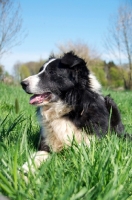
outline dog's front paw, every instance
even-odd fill
[[[45,151],[39,151],[35,153],[30,157],[30,159],[28,161],[23,164],[22,169],[23,173],[26,174],[30,172],[33,174],[34,172],[35,174],[36,169],[40,167],[43,162],[49,157],[49,153]]]

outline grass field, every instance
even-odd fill
[[[28,182],[25,182],[23,175],[20,171],[21,167],[31,154],[31,153],[36,151],[38,138],[37,133],[39,130],[39,126],[35,114],[35,108],[28,104],[29,99],[29,95],[25,94],[23,90],[19,87],[13,86],[7,86],[0,83],[0,193],[14,200],[75,200],[79,199],[94,200],[132,200],[132,142],[117,138],[115,135],[108,135],[104,138],[100,140],[91,141],[91,147],[87,148],[84,144],[78,147],[75,142],[72,147],[57,154],[53,153],[50,157],[35,174],[28,173]],[[105,90],[103,94],[111,94],[121,111],[123,123],[124,123],[126,131],[130,133],[132,132],[132,92],[118,92]]]

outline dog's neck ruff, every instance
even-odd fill
[[[72,107],[65,104],[61,101],[56,102],[58,103],[54,102],[56,103],[51,103],[40,107],[40,114],[45,117],[46,122],[47,121],[51,121],[53,119],[57,119],[65,115],[71,111],[72,109]]]

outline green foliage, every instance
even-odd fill
[[[3,71],[3,67],[4,66],[0,65],[0,77],[2,75],[4,70]]]
[[[19,62],[14,65],[14,69],[15,79],[20,82],[22,80],[27,77],[31,75],[33,75],[39,72],[40,67],[44,64],[45,61],[43,60],[41,60],[37,62],[32,62],[34,61],[23,63],[19,63]]]
[[[97,65],[90,66],[90,68],[97,78],[100,83],[104,86],[107,86],[108,85],[108,81],[107,81],[105,73],[103,64],[101,63],[96,64],[98,63],[95,64]]]
[[[91,70],[95,75],[99,81],[102,85],[102,86],[109,87],[113,88],[124,87],[124,77],[127,81],[127,71],[125,69],[117,67],[112,61],[107,64],[105,62],[99,61],[95,64],[97,65],[93,65],[89,66]]]
[[[30,200],[69,200],[85,199],[88,200],[128,200],[132,199],[132,174],[131,170],[132,162],[132,147],[131,142],[118,138],[114,135],[108,135],[100,140],[96,139],[91,142],[91,147],[89,148],[82,143],[79,147],[74,140],[72,147],[64,150],[59,153],[53,153],[47,161],[38,169],[37,169],[35,174],[29,173],[27,177],[28,182],[25,181],[23,174],[21,171],[21,167],[26,160],[30,157],[31,153],[36,151],[36,149],[38,138],[37,134],[39,130],[39,127],[35,115],[35,108],[28,104],[29,96],[23,92],[21,88],[13,86],[8,86],[0,83],[0,93],[2,94],[0,100],[0,108],[1,112],[0,117],[0,193],[8,197],[12,200],[21,200],[25,199]],[[126,131],[131,133],[132,127],[132,92],[114,92],[106,90],[102,93],[107,94],[111,93],[112,98],[116,101],[119,108],[122,114],[122,119],[124,123]],[[19,104],[19,112],[16,111],[17,104]]]
[[[124,83],[122,73],[121,75],[121,70],[119,68],[115,67],[111,67],[110,70],[110,78],[111,76],[110,85],[113,87],[118,87],[123,86]]]
[[[27,77],[30,76],[30,72],[28,67],[27,66],[23,64],[23,66],[22,64],[19,70],[20,76],[21,81],[22,80]]]
[[[0,65],[0,81],[3,77],[4,73],[4,66],[2,65]]]

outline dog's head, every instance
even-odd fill
[[[72,53],[73,52],[69,52],[69,53],[64,54],[64,56],[60,58],[52,58],[43,65],[40,69],[39,73],[35,75],[31,76],[30,76],[22,81],[21,84],[24,90],[28,93],[33,95],[30,99],[30,104],[36,105],[38,106],[45,105],[45,104],[58,101],[58,99],[65,99],[65,96],[67,92],[73,89],[77,89],[78,87],[82,89],[86,87],[92,88],[98,91],[100,89],[100,85],[97,81],[94,76],[90,74],[89,70],[87,69],[85,61]]]

